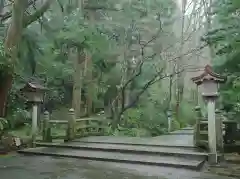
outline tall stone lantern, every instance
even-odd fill
[[[219,83],[224,83],[227,79],[219,74],[215,73],[209,65],[206,65],[204,71],[201,75],[192,78],[192,81],[199,86],[201,86],[201,90],[202,96],[206,101],[207,105],[208,121],[208,142],[210,155],[209,156],[209,160],[213,163],[217,163],[218,161],[217,148],[217,137],[222,137],[216,135],[218,134],[217,130],[220,130],[221,125],[220,123],[216,123],[215,112],[215,102],[219,95],[218,89],[219,87]]]
[[[39,104],[43,102],[44,94],[44,93],[46,90],[46,88],[37,82],[32,80],[28,82],[27,82],[24,87],[20,90],[26,98],[28,102],[31,102],[33,107],[32,108],[32,139],[33,145],[35,145],[37,132],[38,128],[38,120],[37,122],[38,114],[38,110]]]

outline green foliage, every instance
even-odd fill
[[[239,24],[240,16],[239,17],[240,4],[238,0],[220,0],[216,2],[215,9],[215,29],[214,29],[208,33],[205,39],[208,43],[214,47],[216,54],[214,61],[215,65],[215,69],[220,73],[229,77],[227,83],[221,86],[221,98],[224,109],[228,112],[233,111],[239,116],[240,114],[238,108],[240,101],[239,75],[240,75],[239,61],[240,57],[240,47],[239,43],[240,39],[240,33],[239,35],[240,28]]]
[[[173,32],[174,13],[177,8],[175,0],[146,0],[120,1],[118,2],[110,0],[94,1],[88,1],[89,5],[105,7],[94,11],[82,10],[72,1],[60,0],[61,5],[54,3],[49,11],[35,23],[24,30],[18,54],[19,59],[14,78],[13,88],[10,95],[8,107],[11,118],[11,126],[15,126],[16,121],[25,122],[28,120],[26,114],[24,101],[17,95],[18,91],[29,78],[33,76],[40,79],[48,89],[45,101],[53,101],[55,108],[63,107],[67,108],[71,107],[72,87],[74,69],[73,67],[76,53],[76,49],[83,49],[91,54],[93,66],[85,70],[92,72],[93,78],[89,82],[85,75],[83,79],[82,98],[85,103],[86,92],[91,95],[95,110],[102,109],[106,106],[105,101],[109,100],[108,102],[116,98],[117,91],[125,80],[124,75],[127,62],[134,51],[140,52],[142,46],[138,43],[143,43],[155,37],[157,38],[143,50],[144,57],[140,55],[136,56],[137,61],[143,57],[144,62],[141,74],[131,83],[131,97],[139,93],[144,85],[155,75],[157,70],[165,67],[165,58],[159,55],[152,59],[144,58],[154,53],[159,53],[159,49],[166,47],[170,44],[175,43],[176,39]],[[167,128],[167,119],[166,110],[173,105],[169,103],[169,94],[164,90],[160,82],[149,87],[140,98],[137,104],[123,114],[123,118],[116,131],[109,130],[108,133],[114,135],[143,136],[156,136],[165,133]],[[174,129],[178,129],[183,125],[191,121],[191,105],[187,104],[183,104],[181,111],[181,121],[173,121]],[[0,45],[0,63],[4,62],[3,41]],[[133,71],[125,78],[129,78],[136,71],[134,64],[131,64]],[[88,84],[91,84],[91,89],[87,88]],[[160,33],[156,34],[161,29]],[[69,52],[72,50],[73,54]]]
[[[60,43],[64,43],[71,47],[84,48],[89,50],[93,53],[104,51],[108,50],[108,45],[109,45],[105,36],[106,35],[101,35],[96,27],[85,21],[81,17],[81,11],[77,10],[72,12],[72,13],[65,17],[64,24],[61,30],[58,34],[57,37]]]
[[[0,70],[1,70],[6,67],[6,58],[4,50],[4,42],[1,38],[0,43]]]
[[[183,101],[180,106],[180,114],[179,119],[180,117],[179,121],[178,128],[183,127],[185,127],[186,124],[192,125],[195,124],[194,111],[193,107],[194,105],[189,102]]]
[[[4,130],[8,129],[8,121],[4,118],[0,118],[0,132],[2,132]]]
[[[158,112],[155,108],[155,110],[147,108],[142,107],[140,108],[129,109],[125,114],[124,117],[124,121],[123,128],[127,128],[128,130],[129,132],[130,128],[134,135],[137,129],[141,130],[138,132],[145,131],[146,131],[146,135],[155,136],[161,135],[162,134],[166,132],[166,127],[167,129],[166,123],[167,119],[166,118],[161,111]]]

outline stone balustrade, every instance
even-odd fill
[[[96,136],[97,135],[104,135],[105,132],[108,127],[107,125],[107,121],[104,117],[100,116],[98,116],[90,118],[84,118],[76,119],[74,111],[74,109],[70,109],[69,112],[68,116],[68,120],[51,120],[50,117],[49,113],[47,111],[44,113],[44,117],[42,127],[42,140],[45,142],[52,142],[52,140],[57,139],[62,139],[65,141],[70,141],[76,138],[79,138],[92,135]]]
[[[237,128],[238,124],[237,121],[224,119],[223,116],[219,110],[216,110],[216,114],[217,138],[217,148],[219,152],[223,152],[224,148],[225,148],[230,145],[235,145],[236,141],[240,139],[238,139],[238,134],[239,132]],[[202,115],[200,107],[196,107],[195,110],[195,117],[196,123],[194,129],[194,145],[197,147],[208,149],[208,122],[206,118]],[[222,135],[223,137],[220,136]]]

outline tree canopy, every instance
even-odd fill
[[[0,76],[1,80],[0,97],[0,116],[9,116],[10,120],[15,120],[16,116],[25,114],[28,107],[19,90],[29,79],[37,79],[49,89],[45,96],[42,110],[48,110],[54,114],[69,108],[74,107],[77,117],[94,115],[102,110],[111,120],[111,125],[113,132],[120,131],[124,134],[131,135],[158,135],[167,129],[167,112],[172,111],[173,124],[175,128],[194,123],[192,110],[197,101],[197,92],[190,80],[192,73],[198,72],[202,65],[206,63],[204,54],[209,57],[206,47],[207,42],[217,52],[215,58],[222,62],[222,67],[231,62],[237,55],[237,24],[237,16],[225,11],[234,11],[233,7],[238,5],[237,1],[228,4],[227,8],[223,9],[223,0],[215,4],[206,4],[202,1],[198,0],[193,3],[183,0],[180,4],[173,0],[123,0],[119,1],[107,0],[23,0],[6,1],[1,0],[0,51]],[[208,9],[213,6],[216,14],[213,19],[212,27],[218,27],[214,30],[202,19],[211,17]],[[235,47],[236,53],[227,52]],[[207,30],[207,36],[202,36]],[[229,14],[230,21],[226,19]]]

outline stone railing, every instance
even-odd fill
[[[216,131],[217,133],[217,149],[221,151],[222,150],[227,146],[230,145],[235,145],[236,141],[237,141],[239,136],[238,134],[239,132],[237,128],[237,122],[233,120],[229,120],[223,119],[223,117],[220,112],[221,111],[216,110],[216,126],[219,126]],[[202,147],[208,149],[208,123],[207,119],[203,117],[201,111],[200,107],[196,107],[195,109],[196,119],[196,123],[194,129],[194,145],[197,147]]]
[[[83,118],[77,119],[75,118],[75,114],[73,109],[70,109],[69,112],[68,116],[68,120],[51,120],[48,111],[44,112],[44,117],[42,123],[42,141],[47,142],[52,142],[52,140],[57,139],[62,139],[65,141],[70,141],[76,138],[79,138],[92,135],[96,136],[97,135],[104,135],[105,132],[108,126],[107,124],[107,120],[103,117],[101,116],[97,116],[93,118]]]

